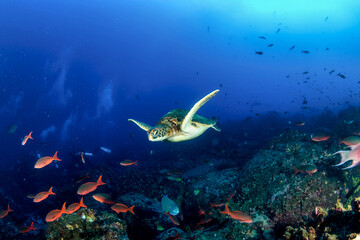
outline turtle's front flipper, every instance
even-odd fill
[[[202,106],[213,97],[216,95],[219,90],[216,90],[207,95],[195,104],[192,108],[187,114],[184,119],[181,125],[181,130],[185,132],[186,132],[190,125],[193,117],[199,109]]]
[[[146,131],[148,131],[152,126],[149,125],[145,123],[137,121],[133,119],[128,119],[128,121],[133,122],[137,125],[142,129]]]

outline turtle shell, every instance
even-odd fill
[[[169,112],[161,118],[157,124],[157,125],[166,124],[169,122],[176,126],[180,126],[185,117],[189,111],[188,110],[180,109],[176,109]],[[212,120],[202,116],[195,114],[192,119],[192,124],[195,125],[197,123],[205,125],[215,125],[216,123],[216,121]]]

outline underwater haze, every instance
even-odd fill
[[[360,227],[343,223],[359,221],[360,197],[359,185],[360,141],[360,2],[353,0],[286,1],[282,0],[175,1],[145,0],[65,1],[13,0],[0,2],[0,132],[1,136],[0,239],[301,239],[348,239],[352,236],[360,238]]]

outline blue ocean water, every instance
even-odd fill
[[[296,129],[295,122],[306,122],[302,131],[310,134],[319,129],[333,131],[338,120],[353,121],[340,114],[359,107],[360,70],[358,66],[360,58],[360,9],[357,1],[274,1],[159,1],[155,0],[119,1],[46,1],[36,0],[26,1],[0,1],[0,109],[1,159],[0,210],[5,210],[8,203],[14,211],[0,221],[1,226],[8,224],[14,226],[13,231],[34,221],[38,230],[24,237],[14,234],[14,239],[45,238],[46,225],[45,216],[51,210],[60,209],[63,202],[80,202],[74,179],[88,172],[92,181],[96,181],[101,173],[107,185],[103,188],[115,199],[126,193],[136,191],[143,183],[140,178],[144,174],[151,179],[159,179],[161,170],[177,169],[186,172],[201,162],[211,161],[202,156],[209,154],[227,154],[228,160],[219,168],[242,167],[264,146],[287,129]],[[145,132],[127,120],[131,118],[154,126],[165,113],[177,108],[189,110],[202,97],[216,89],[220,92],[200,109],[198,114],[217,120],[222,133],[209,129],[199,137],[192,140],[178,143],[150,142]],[[37,205],[25,196],[48,190],[53,185],[56,195]],[[57,150],[60,159],[41,169],[34,169],[35,162],[41,157],[54,155]],[[126,159],[139,160],[136,169],[123,168],[119,163]],[[141,223],[129,221],[129,239],[141,239],[133,232]],[[89,196],[84,200],[91,208],[105,210]],[[163,192],[152,190],[148,197],[161,199]],[[21,140],[31,131],[33,137],[22,147]],[[171,188],[171,183],[155,182],[151,185]],[[242,154],[235,159],[231,154],[233,149],[241,149]],[[126,187],[119,184],[126,176]],[[80,152],[84,154],[86,163],[82,162]],[[151,239],[157,235],[152,232],[151,237],[142,239]],[[103,152],[100,147],[112,150]]]

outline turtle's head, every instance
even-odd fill
[[[151,141],[162,141],[168,138],[168,132],[166,128],[166,127],[158,125],[152,128],[148,131],[148,139]]]

